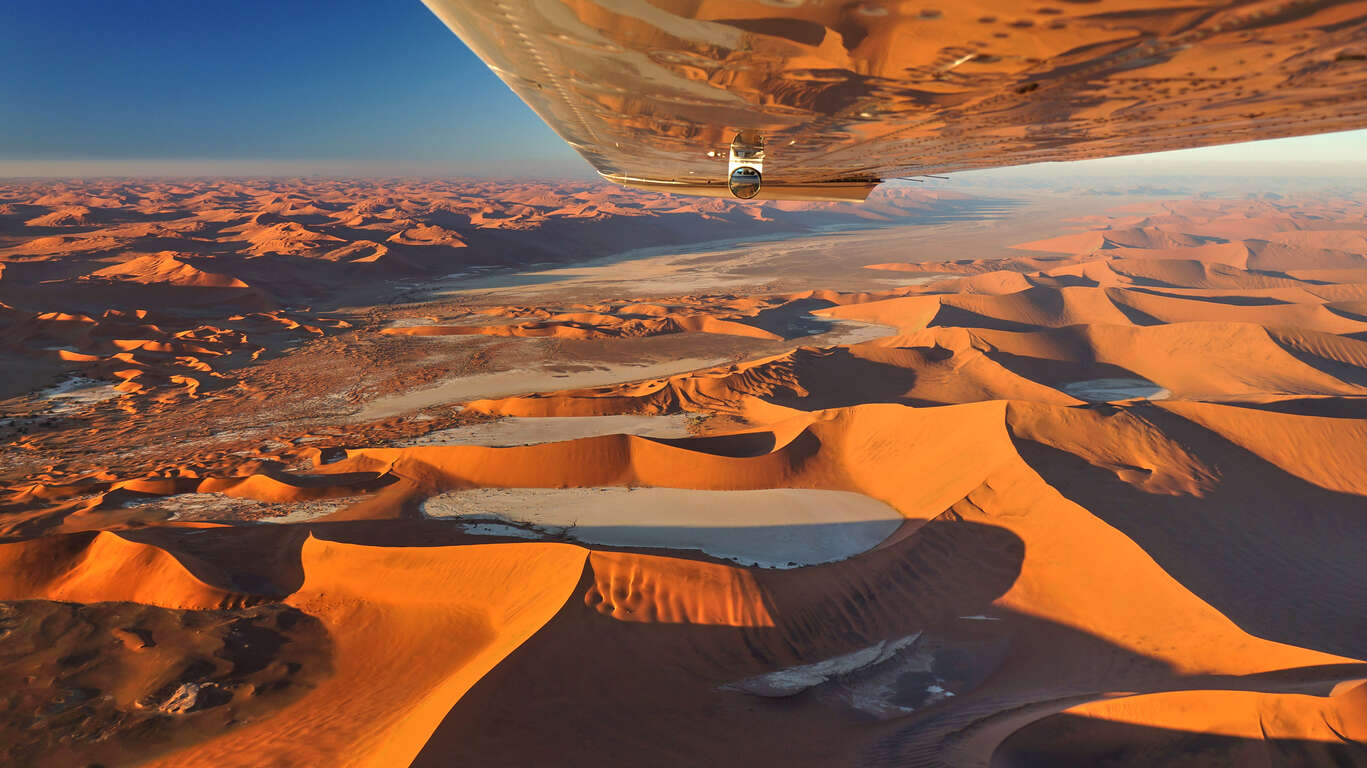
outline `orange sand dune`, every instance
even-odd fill
[[[1125,248],[1116,254],[1125,259],[1173,259],[1190,260],[1209,265],[1221,264],[1241,269],[1247,268],[1250,254],[1249,247],[1242,242],[1217,242],[1193,246],[1155,249],[1132,247]]]
[[[1070,379],[1128,375],[1151,381],[1179,397],[1225,397],[1235,399],[1307,394],[1364,395],[1363,384],[1334,375],[1332,359],[1288,349],[1281,338],[1254,324],[1194,322],[1136,328],[1117,326],[1074,326],[1053,331],[1031,332],[980,330],[972,334],[990,349],[989,355],[1010,369],[1028,377],[1060,384]],[[1307,350],[1320,343],[1335,351],[1346,344],[1353,355],[1361,342],[1334,336],[1305,332],[1298,335],[1307,340]]]
[[[22,312],[99,315],[104,309],[155,310],[176,316],[161,323],[187,330],[208,304],[235,305],[239,311],[267,311],[321,300],[336,306],[347,294],[369,303],[388,281],[416,276],[432,279],[469,269],[539,261],[555,263],[620,251],[624,242],[636,247],[692,242],[705,232],[709,238],[803,232],[821,225],[868,221],[889,223],[975,205],[973,199],[918,190],[887,190],[871,208],[819,203],[769,204],[754,209],[728,201],[655,196],[644,206],[640,195],[603,183],[406,182],[257,180],[228,183],[111,181],[87,183],[14,182],[0,187],[0,301]],[[624,320],[620,328],[586,328],[571,319],[547,327],[482,333],[578,339],[636,337],[687,331],[769,339],[786,334],[765,321],[745,322],[684,306],[657,322]],[[60,365],[60,356],[43,367],[108,381],[140,380],[129,394],[157,402],[186,393],[169,371],[116,377],[123,370]],[[32,358],[38,346],[67,346],[25,336],[8,340],[2,353]],[[290,346],[290,340],[275,338],[255,346],[253,361]],[[83,356],[100,351],[77,348]],[[759,310],[740,310],[752,318]],[[328,326],[317,317],[310,325]]]
[[[1257,411],[1217,404],[1172,402],[1163,404],[1164,410],[1169,410],[1212,431],[1282,470],[1321,487],[1342,493],[1367,495],[1367,456],[1361,452],[1367,448],[1367,425],[1360,419],[1330,418]]]
[[[681,333],[705,333],[773,340],[804,334],[800,324],[806,314],[840,318],[825,312],[825,308],[884,300],[907,293],[906,288],[876,292],[807,291],[795,294],[761,297],[718,295],[671,297],[650,302],[622,301],[554,307],[498,306],[479,309],[473,316],[491,316],[504,322],[489,324],[408,325],[385,328],[381,332],[388,335],[437,336],[477,335],[579,339],[634,338]]]
[[[898,402],[932,404],[1012,398],[1035,399],[1068,404],[1075,399],[1017,375],[970,346],[966,338],[936,338],[889,349],[876,342],[848,348],[822,349],[802,348],[776,358],[621,386],[470,402],[468,408],[492,414],[520,416],[585,416],[624,413],[672,413],[694,411],[743,414],[762,423],[786,416],[786,408],[814,409],[864,402]]]
[[[152,763],[170,765],[258,765],[261,753],[280,764],[391,765],[409,762],[456,699],[497,662],[549,619],[568,597],[583,572],[584,551],[558,544],[417,549],[375,549],[308,539],[299,555],[305,581],[284,603],[320,621],[327,634],[331,668],[325,679],[265,720],[231,727],[224,734]],[[166,551],[104,533],[0,546],[7,573],[0,590],[5,599],[93,602],[124,601],[181,609],[204,610],[242,605],[245,596],[227,594],[196,579]],[[427,664],[413,665],[412,655],[435,653]],[[496,584],[502,597],[496,604],[485,599]],[[243,698],[258,694],[249,688],[234,695]]]
[[[91,276],[129,279],[140,282],[165,283],[180,285],[225,288],[247,288],[247,284],[231,276],[205,272],[177,259],[173,253],[164,252],[139,257],[91,272]]]
[[[1177,231],[1153,227],[1123,227],[1112,229],[1108,227],[1100,230],[1077,233],[1013,246],[1022,250],[1043,251],[1081,255],[1089,254],[1095,251],[1136,248],[1141,249],[1153,249],[1190,248],[1204,244],[1203,238]]]
[[[371,471],[383,467],[425,492],[470,486],[561,487],[632,484],[705,489],[737,489],[772,487],[806,487],[858,491],[889,503],[910,519],[928,519],[940,513],[953,498],[975,485],[992,461],[991,454],[977,449],[980,464],[955,475],[943,475],[928,483],[918,480],[915,473],[891,478],[869,471],[860,456],[847,456],[845,445],[856,446],[875,438],[864,434],[900,433],[907,439],[885,447],[913,465],[941,465],[946,457],[970,450],[973,438],[933,440],[929,438],[952,423],[1000,421],[1001,403],[983,403],[921,413],[894,406],[867,406],[828,415],[765,453],[738,459],[726,453],[699,452],[665,441],[623,435],[585,438],[565,443],[503,448],[464,446],[349,450],[347,459],[328,466],[329,473]],[[831,447],[812,455],[812,444]]]
[[[1010,736],[994,754],[992,765],[1004,767],[1047,764],[1063,766],[1094,765],[1098,759],[1113,765],[1171,764],[1199,754],[1206,765],[1237,764],[1351,765],[1367,759],[1360,732],[1364,694],[1361,683],[1347,692],[1334,695],[1237,691],[1188,691],[1131,696],[1080,705],[1035,722]],[[1115,760],[1107,754],[1136,742],[1143,745],[1144,758]]]
[[[719,697],[710,691],[762,670],[854,651],[879,638],[932,630],[978,610],[963,591],[929,592],[931,567],[957,572],[960,591],[970,570],[980,579],[1000,564],[1009,568],[1011,548],[965,560],[969,531],[1003,528],[1024,542],[1024,558],[1012,587],[987,611],[1013,630],[1013,660],[979,688],[960,688],[956,697],[1014,710],[1030,701],[1007,693],[1020,687],[1044,686],[1043,700],[1154,680],[1208,679],[1208,675],[1242,676],[1273,670],[1310,670],[1348,660],[1252,638],[1168,576],[1127,537],[1053,491],[1018,457],[1011,454],[985,474],[981,484],[939,518],[894,544],[858,560],[812,569],[747,575],[735,568],[674,567],[668,559],[627,556],[591,557],[596,579],[583,607],[624,620],[625,628],[602,627],[568,608],[532,641],[532,652],[516,654],[466,701],[458,703],[417,764],[432,764],[458,744],[489,754],[494,765],[528,764],[541,760],[586,758],[593,750],[572,736],[590,726],[591,713],[572,702],[529,695],[548,676],[592,677],[611,665],[623,682],[591,697],[611,706],[632,702],[640,717],[632,738],[618,742],[618,756],[689,755],[721,760],[765,754],[812,765],[853,757],[833,735],[860,731],[853,723],[832,731],[831,719],[840,700],[809,699],[775,708],[744,694]],[[655,672],[656,653],[637,648],[646,636],[629,626],[654,623],[735,627],[727,632],[677,629],[676,644],[660,639],[671,658],[684,659],[689,675]],[[515,712],[544,724],[540,739],[494,748],[498,722]],[[826,432],[821,445],[885,445],[868,434],[862,407],[831,422],[849,431],[837,444]],[[880,572],[895,562],[922,574],[917,586],[900,595]],[[867,414],[892,432],[930,414],[912,410],[903,418],[885,410]],[[820,630],[831,610],[842,611],[837,623],[856,634],[842,641]],[[941,562],[915,548],[950,545],[960,556]],[[980,441],[1006,443],[1002,422],[977,432]],[[673,737],[683,725],[688,733],[703,729],[715,737],[702,744]],[[859,594],[864,578],[879,585],[857,601],[841,593]],[[985,756],[975,744],[952,754]],[[1183,627],[1180,646],[1164,627]],[[1067,661],[1047,661],[1065,647]],[[566,650],[572,649],[579,662],[568,665]],[[670,696],[649,696],[651,691],[670,690]],[[992,664],[990,654],[971,663]],[[1145,662],[1122,662],[1127,653]]]
[[[1177,258],[1160,260],[1126,260],[1108,263],[1108,267],[1132,284],[1153,286],[1157,284],[1176,288],[1245,289],[1308,287],[1293,280],[1248,271],[1218,262],[1214,263]]]
[[[1019,272],[1003,271],[992,271],[934,285],[934,289],[954,293],[981,294],[1010,294],[1027,289],[1033,285],[1032,281]]]
[[[834,352],[800,351],[778,359],[621,387],[472,403],[470,407],[492,413],[526,416],[579,415],[741,408],[740,396],[754,396],[782,404],[796,404],[794,397],[830,406],[832,400],[811,399],[814,392],[844,390],[845,402],[898,399],[906,401],[956,402],[997,397],[1056,400],[1044,390],[1076,380],[1127,376],[1145,379],[1179,396],[1219,394],[1241,398],[1310,393],[1363,394],[1366,381],[1349,372],[1364,361],[1362,342],[1336,335],[1360,333],[1367,327],[1314,301],[1303,304],[1284,303],[1263,291],[1245,302],[1232,295],[1164,294],[1154,289],[1100,291],[1079,287],[1059,289],[1035,288],[1009,295],[914,296],[847,305],[821,311],[826,316],[857,319],[895,326],[911,336],[885,343],[903,351],[876,353],[867,350],[884,342]],[[877,376],[848,378],[851,363],[869,365]],[[822,367],[845,371],[822,384]],[[966,326],[979,329],[967,335],[938,326]],[[1047,334],[1027,329],[1061,327]]]
[[[918,766],[1367,764],[1367,641],[1362,631],[1367,482],[1367,199],[1344,197],[1143,201],[1061,223],[1049,238],[1038,209],[981,230],[997,259],[939,251],[939,261],[887,262],[917,248],[872,248],[867,232],[627,259],[606,269],[552,270],[553,264],[710,236],[742,237],[972,212],[972,202],[928,190],[887,190],[864,208],[632,197],[596,184],[318,180],[0,184],[0,364],[8,366],[0,419],[0,654],[0,739],[14,765],[665,765]],[[533,373],[553,383],[532,394],[402,404],[410,393]],[[778,559],[745,558],[716,542],[822,542]],[[795,500],[804,493],[833,508],[857,499],[878,510],[829,522]],[[877,533],[833,557],[824,546],[873,519]],[[607,372],[603,386],[571,388],[573,371]],[[382,421],[364,415],[382,397],[401,403]],[[567,419],[535,425],[503,415]]]
[[[5,561],[4,580],[0,585],[0,594],[7,600],[35,599],[80,602],[123,601],[178,608],[213,609],[242,603],[243,597],[210,586],[191,576],[171,554],[155,547],[126,540],[112,533],[99,532],[44,538],[0,546],[0,555]]]
[[[1331,334],[1352,334],[1367,330],[1367,323],[1354,320],[1332,311],[1319,302],[1281,303],[1270,295],[1241,297],[1201,296],[1164,294],[1157,291],[1127,290],[1113,289],[1108,295],[1117,306],[1123,306],[1146,323],[1156,322],[1165,324],[1206,321],[1228,321],[1252,323],[1270,327],[1286,327]],[[1267,303],[1259,303],[1257,299],[1265,299]]]
[[[1083,287],[1065,288],[1035,287],[1011,294],[990,296],[970,295],[941,297],[941,310],[932,322],[936,325],[965,325],[971,327],[979,323],[985,323],[980,327],[1056,327],[1089,323],[1125,325],[1130,322],[1126,315],[1116,307],[1106,294]]]
[[[584,552],[578,548],[554,544],[493,545],[429,549],[366,548],[309,539],[300,553],[305,582],[286,602],[323,622],[333,640],[333,674],[314,690],[274,716],[169,756],[161,765],[254,765],[262,753],[281,763],[303,765],[387,766],[409,764],[452,705],[496,664],[542,626],[568,598],[583,570]]]

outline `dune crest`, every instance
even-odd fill
[[[300,553],[305,582],[285,602],[320,620],[334,638],[334,673],[309,694],[272,718],[177,753],[162,765],[251,765],[260,753],[286,763],[361,766],[390,766],[410,763],[452,704],[490,669],[540,627],[564,604],[582,574],[586,554],[580,549],[560,544],[470,546],[455,548],[379,548],[340,544],[309,538]]]
[[[221,288],[248,288],[247,284],[234,277],[206,272],[180,260],[171,251],[139,257],[91,272],[90,277],[105,277],[126,279],[137,282],[164,283],[179,285]]]

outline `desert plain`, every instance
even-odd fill
[[[863,205],[692,200],[575,182],[190,179],[3,182],[0,199],[0,760],[22,766],[1290,766],[1367,765],[1367,193],[1352,189],[1289,193],[1073,195],[909,185],[884,187]]]

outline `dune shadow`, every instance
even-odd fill
[[[892,728],[879,733],[859,755],[861,768],[947,768],[957,763],[945,758],[947,745],[965,748],[964,742],[980,739],[970,750],[985,759],[994,752],[1007,755],[993,740],[1009,741],[1014,733],[1028,732],[1038,723],[1049,723],[1064,709],[1125,691],[1136,694],[1197,690],[1244,691],[1278,694],[1328,695],[1339,681],[1356,679],[1367,672],[1367,664],[1355,663],[1291,668],[1253,675],[1183,674],[1161,660],[1138,653],[1078,628],[1031,615],[998,608],[992,614],[1000,620],[994,626],[1010,640],[1010,657],[979,690],[895,722]],[[1187,765],[1179,748],[1170,755],[1175,761],[1152,760],[1143,741],[1115,738],[1106,753],[1088,752],[1085,741],[1079,740],[1081,760],[1072,761],[1073,741],[1040,739],[1038,747],[1055,749],[1052,754],[1021,754],[1035,761],[1019,763],[1030,768],[1061,766],[1109,766],[1112,758],[1117,766],[1146,766]],[[1190,765],[1245,766],[1247,762],[1196,762]],[[1001,763],[993,756],[992,768],[1017,768],[1017,763]],[[1001,735],[984,739],[979,734],[994,731]]]
[[[1294,398],[1263,403],[1241,402],[1228,404],[1251,409],[1288,414],[1345,419],[1367,419],[1367,398],[1359,397],[1309,397],[1307,398]]]
[[[1121,301],[1112,300],[1111,304],[1131,322],[1138,326],[1146,327],[1151,326],[1163,325],[1164,322],[1150,314],[1142,311]]]
[[[943,765],[944,748],[979,725],[1043,705],[1040,716],[1114,690],[1155,691],[1210,687],[1267,691],[1325,691],[1334,681],[1363,674],[1364,665],[1296,669],[1258,676],[1182,675],[1163,661],[1143,656],[1083,630],[993,605],[1016,581],[1026,548],[1021,540],[1007,529],[944,515],[898,543],[848,561],[788,571],[750,571],[773,625],[727,626],[607,616],[593,604],[572,597],[554,618],[478,682],[455,704],[412,764],[424,768],[476,763],[485,766],[598,765],[608,743],[616,765],[843,765],[851,762],[872,768]],[[678,605],[704,600],[705,586],[685,571],[671,577]],[[899,639],[909,650],[880,656],[868,665],[847,666],[851,654]],[[643,572],[629,576],[632,591],[666,589]],[[594,590],[597,575],[591,560],[576,594]],[[778,671],[776,693],[755,685]],[[811,679],[805,670],[829,670]]]
[[[1061,712],[1031,723],[1004,740],[992,756],[991,768],[1090,768],[1103,765],[1109,768],[1144,768],[1166,765],[1239,766],[1337,766],[1346,767],[1367,765],[1367,745],[1349,740],[1323,741],[1300,738],[1254,738],[1126,723]]]
[[[1026,280],[1034,287],[1049,287],[1053,288],[1076,287],[1085,287],[1094,288],[1100,285],[1099,281],[1080,275],[1070,275],[1066,274],[1052,275],[1027,275]]]
[[[788,302],[782,305],[762,310],[754,316],[743,321],[748,324],[782,337],[788,340],[825,333],[838,326],[836,321],[810,314],[815,310],[828,308],[834,306],[833,302],[821,299],[802,299]]]
[[[1059,387],[1077,382],[1126,379],[1134,381],[1146,381],[1145,377],[1119,365],[1101,362],[1094,359],[1064,360],[1017,355],[993,348],[984,351],[984,355],[1012,373],[1040,384],[1053,387]],[[1082,356],[1091,356],[1090,350],[1079,346],[1076,351]]]
[[[1331,304],[1321,305],[1332,314],[1351,320],[1359,322],[1367,322],[1367,314],[1352,311],[1341,307],[1337,307]],[[1353,336],[1358,336],[1358,333]]]
[[[737,597],[699,569],[719,568],[744,573],[770,622],[725,624],[633,618],[619,608],[612,616],[585,598],[603,582],[591,559],[574,593],[553,618],[471,687],[451,708],[412,765],[597,765],[608,742],[618,764],[691,765],[839,764],[855,753],[866,767],[933,765],[945,746],[980,724],[1040,707],[1039,716],[1002,747],[999,766],[1096,765],[1099,757],[1141,766],[1155,743],[1173,754],[1248,755],[1252,749],[1276,749],[1289,758],[1335,756],[1318,742],[1225,744],[1189,740],[1186,735],[1065,730],[1076,737],[1053,763],[1048,749],[1057,709],[1115,690],[1146,692],[1208,688],[1325,694],[1333,681],[1367,675],[1364,664],[1292,669],[1251,676],[1190,675],[1079,629],[995,605],[1016,583],[1025,555],[1025,542],[1006,528],[945,514],[852,559],[790,570],[740,569],[696,553],[656,548],[591,548],[643,556],[639,570],[619,574],[632,592],[680,608]],[[346,521],[197,530],[153,528],[122,534],[167,548],[198,577],[274,600],[299,588],[304,578],[299,549],[309,534],[331,541],[375,547],[454,546],[503,541],[497,537],[470,536],[444,520]],[[825,665],[894,641],[910,646],[770,696],[735,687],[739,681],[802,665]],[[786,526],[769,526],[764,535],[779,535]],[[816,525],[810,533],[830,534],[830,528]]]
[[[1307,366],[1347,384],[1363,387],[1367,387],[1367,369],[1353,364],[1341,362],[1306,350],[1281,338],[1275,333],[1268,333],[1269,337],[1285,352]],[[1347,336],[1355,341],[1367,341],[1367,333]]]
[[[646,436],[642,438],[662,444],[710,455],[733,458],[746,458],[760,456],[770,453],[779,447],[775,433],[767,431],[724,435],[671,438]]]
[[[1131,538],[1168,573],[1247,632],[1263,638],[1354,658],[1367,657],[1367,606],[1361,586],[1367,575],[1360,544],[1367,539],[1367,517],[1362,496],[1329,491],[1292,475],[1206,429],[1157,407],[1140,404],[1130,409],[1212,466],[1220,478],[1219,485],[1201,497],[1148,493],[1121,480],[1114,472],[1049,445],[1012,437],[1021,456],[1058,492]]]
[[[956,327],[1015,332],[1032,332],[1041,330],[1039,326],[991,317],[953,306],[942,304],[927,327]]]
[[[1025,547],[1016,535],[997,526],[940,518],[893,546],[844,562],[788,571],[750,571],[772,626],[733,626],[611,618],[575,596],[555,617],[470,689],[455,705],[414,762],[414,766],[469,764],[500,766],[599,764],[604,743],[612,742],[615,765],[772,765],[800,755],[820,739],[831,745],[869,719],[839,705],[813,732],[794,733],[787,743],[777,733],[794,726],[788,715],[829,698],[848,699],[836,686],[819,686],[792,696],[772,698],[721,689],[753,675],[863,649],[892,638],[903,638],[937,626],[962,625],[939,633],[919,657],[951,685],[980,685],[1005,658],[1002,642],[981,634],[988,622],[962,621],[957,616],[980,614],[1016,581]],[[927,672],[895,667],[912,659],[893,656],[885,667],[855,670],[893,683],[883,695],[907,704],[925,704]],[[688,580],[653,586],[677,591],[680,604],[714,600],[705,583]],[[576,595],[595,589],[594,565],[588,565]],[[637,589],[652,590],[649,571],[633,578]],[[622,728],[622,714],[630,713],[631,728]]]
[[[1143,287],[1136,287],[1128,290],[1140,293],[1167,298],[1235,306],[1263,306],[1286,305],[1291,304],[1291,302],[1271,297],[1257,296],[1224,295],[1218,296],[1204,296],[1193,294],[1179,294]]]
[[[210,528],[191,528],[167,526],[155,526],[119,531],[120,537],[161,548],[170,554],[197,579],[212,586],[264,600],[283,598],[301,588],[305,577],[300,555],[303,544],[310,532],[307,526],[241,525]]]
[[[801,388],[790,386],[767,393],[755,393],[758,397],[774,404],[804,410],[817,410],[866,404],[903,402],[905,394],[915,386],[919,374],[913,369],[856,355],[847,346],[827,349],[801,348],[792,355],[794,379]],[[929,357],[937,354],[931,349],[920,353]]]

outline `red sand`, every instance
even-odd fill
[[[489,231],[545,244],[572,219],[577,245],[632,237],[641,218],[785,220],[793,207],[745,209],[713,200],[630,208],[615,192],[545,188],[446,190],[335,184],[11,187],[5,194],[0,355],[32,374],[9,383],[0,544],[0,628],[15,639],[0,654],[0,677],[20,694],[0,710],[0,730],[21,765],[949,765],[953,766],[1367,764],[1367,636],[1362,631],[1367,492],[1367,218],[1361,200],[1155,202],[1022,247],[1054,257],[879,264],[870,276],[908,276],[908,284],[881,290],[602,295],[508,303],[506,294],[418,300],[397,308],[304,309],[290,281],[309,273],[318,285],[459,271],[443,258],[490,258]],[[605,548],[477,534],[457,521],[423,519],[421,501],[460,488],[590,488],[604,486],[730,490],[802,488],[859,492],[895,507],[906,522],[878,547],[840,562],[781,570],[740,567],[694,550]],[[394,368],[393,393],[486,370],[500,355],[541,354],[559,366],[606,366],[671,338],[692,354],[719,348],[735,361],[670,377],[474,401],[370,423],[289,409],[369,402],[374,369]],[[687,439],[608,435],[519,447],[389,444],[494,416],[584,416],[689,413],[697,426]],[[860,343],[804,347],[793,323],[807,314],[889,325],[887,337]],[[27,394],[63,372],[118,385],[117,396],[54,413]],[[474,343],[457,364],[428,368],[419,346]],[[170,514],[210,492],[234,513]]]

